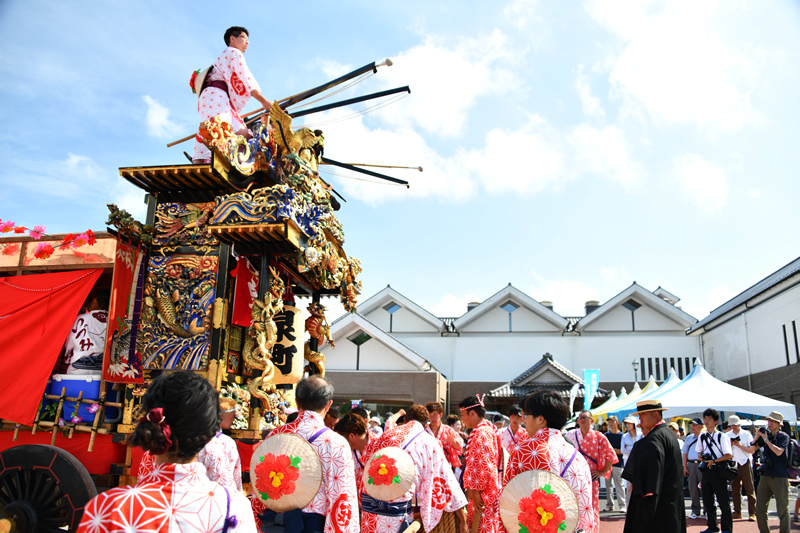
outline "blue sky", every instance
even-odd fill
[[[192,70],[210,65],[224,47],[222,32],[231,25],[245,25],[251,33],[246,58],[267,99],[284,98],[375,60],[391,58],[395,64],[333,99],[409,84],[411,95],[372,113],[338,121],[361,107],[308,116],[306,125],[325,123],[326,155],[339,161],[422,166],[425,171],[389,171],[411,182],[411,189],[356,180],[348,171],[325,175],[348,200],[339,215],[345,226],[347,252],[363,260],[364,299],[388,284],[439,316],[460,316],[469,300],[484,300],[509,283],[540,300],[551,300],[562,316],[582,315],[585,300],[606,301],[635,281],[652,291],[659,285],[682,298],[680,306],[697,318],[798,256],[798,169],[800,10],[796,2],[551,2],[524,0],[505,2],[306,2],[301,13],[285,3],[137,2],[50,2],[5,0],[0,5],[0,141],[4,160],[0,172],[0,218],[28,226],[45,224],[52,233],[105,228],[106,203],[115,202],[143,218],[142,193],[119,178],[118,167],[183,163],[190,144],[166,149],[166,143],[191,133],[198,123],[195,98],[187,84]]]

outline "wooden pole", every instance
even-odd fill
[[[76,405],[75,413],[77,413],[80,407],[81,402],[83,393],[83,391],[81,390],[78,397],[78,401]],[[69,428],[68,438],[72,439],[74,431],[74,426]]]
[[[66,387],[62,387],[62,390],[55,416],[55,417],[51,441],[51,446],[55,445],[56,436],[58,431],[57,429],[58,425],[58,421],[61,415],[64,401],[66,393]],[[44,424],[41,425],[44,427]]]
[[[105,412],[105,404],[106,392],[104,387],[102,387],[100,393],[98,401],[100,407],[95,414],[95,417],[92,426],[92,431],[88,448],[89,453],[93,451],[93,445],[95,440],[98,427],[101,416],[103,416]]]

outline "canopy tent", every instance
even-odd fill
[[[710,375],[704,368],[698,358],[692,371],[680,384],[664,394],[657,397],[668,410],[664,412],[664,417],[676,417],[699,413],[710,407],[725,412],[733,412],[745,413],[758,416],[768,416],[773,410],[781,413],[785,419],[793,420],[797,418],[795,405],[779,401],[744,390],[719,380]]]
[[[638,383],[635,383],[630,393],[626,394],[624,386],[619,396],[615,402],[606,402],[599,407],[592,410],[592,414],[596,421],[598,416],[604,416],[612,409],[617,405],[621,405],[627,399],[633,397],[641,392],[641,389]]]
[[[602,410],[615,402],[619,399],[616,394],[616,392],[612,391],[608,399],[604,403],[599,406],[594,409],[596,410]],[[620,398],[627,396],[627,393],[624,387],[623,387],[620,394]]]
[[[647,399],[659,398],[667,392],[680,385],[682,381],[678,376],[674,368],[671,368],[668,378],[662,383],[660,387],[655,388],[644,393],[637,398],[618,406],[610,413],[622,419],[636,411],[636,404]]]
[[[634,386],[634,388],[625,400],[619,400],[605,409],[604,412],[592,412],[595,417],[608,415],[616,412],[618,408],[631,402],[636,402],[645,394],[647,394],[659,388],[655,381],[654,377],[651,375],[647,384],[644,388],[639,388],[638,383]]]

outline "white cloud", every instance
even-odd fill
[[[639,104],[657,124],[691,124],[711,133],[737,131],[747,125],[760,124],[763,120],[761,114],[752,105],[750,88],[756,81],[754,56],[746,44],[742,44],[735,19],[742,16],[738,6],[725,2],[668,2],[661,4],[646,4],[612,0],[593,0],[586,3],[587,11],[596,21],[616,34],[625,46],[613,64],[609,78],[615,94],[623,98],[622,115],[636,115]]]
[[[139,222],[144,223],[146,219],[147,206],[144,202],[145,192],[131,184],[120,176],[114,186],[110,203],[116,204],[118,208],[128,211]]]
[[[424,43],[391,57],[394,65],[381,71],[379,79],[386,88],[410,85],[414,96],[378,111],[374,114],[392,126],[407,127],[415,124],[428,132],[444,137],[461,137],[464,133],[468,117],[478,98],[486,96],[503,94],[520,88],[521,82],[515,70],[525,51],[511,45],[505,34],[497,30],[487,35],[470,38],[447,39],[435,36],[426,36]]]
[[[448,293],[437,303],[430,308],[430,312],[437,317],[459,317],[467,312],[467,306],[469,303],[482,301],[474,294],[468,294],[462,297],[459,297],[452,294]]]
[[[728,186],[724,170],[696,154],[690,153],[684,153],[674,158],[672,172],[685,198],[697,205],[705,215],[713,215],[727,204]]]
[[[587,124],[581,124],[573,129],[569,137],[569,142],[574,150],[575,170],[578,174],[594,174],[617,182],[627,189],[634,186],[640,178],[641,172],[641,165],[632,158],[628,144],[621,129],[615,126],[607,126],[601,129],[595,128]]]
[[[530,295],[538,301],[552,301],[555,312],[563,316],[583,316],[585,312],[584,307],[586,301],[598,299],[597,292],[594,287],[580,280],[549,280],[531,270],[535,282],[530,289]]]
[[[578,68],[576,79],[575,87],[582,104],[583,111],[587,118],[604,117],[605,113],[599,98],[593,95],[591,87],[588,80],[588,76],[584,71],[584,66],[582,63]]]
[[[514,0],[503,8],[503,14],[508,21],[519,30],[526,30],[534,21],[538,19],[537,12],[539,0]]]
[[[148,95],[144,95],[142,99],[147,106],[146,121],[148,129],[148,135],[155,138],[162,139],[166,139],[171,138],[182,133],[184,128],[169,119],[170,110]]]

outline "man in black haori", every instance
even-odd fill
[[[641,532],[646,529],[650,533],[681,533],[686,531],[686,520],[683,493],[683,475],[681,451],[674,433],[662,420],[662,411],[666,410],[656,398],[637,402],[637,413],[646,436],[636,443],[625,466],[622,477],[632,483],[632,494],[628,508],[624,530],[625,533]]]

